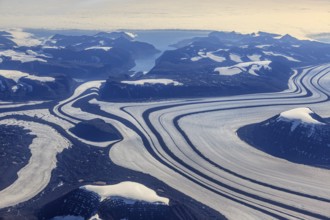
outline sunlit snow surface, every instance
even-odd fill
[[[10,29],[8,30],[4,30],[9,33],[9,36],[11,40],[15,42],[18,46],[28,46],[26,47],[37,46],[39,45],[43,42],[33,36],[33,34],[26,32],[21,29]]]
[[[101,50],[108,51],[112,49],[112,47],[97,46],[92,46],[94,47],[89,47],[84,50]]]
[[[324,123],[312,117],[313,114],[316,114],[309,108],[296,108],[280,113],[280,114],[277,119],[279,121],[285,121],[291,123],[291,131],[293,131],[299,126],[306,126],[311,128],[311,132],[313,133],[314,129],[314,125],[324,125]]]
[[[0,70],[0,76],[2,76],[8,79],[11,79],[17,83],[18,83],[21,78],[26,78],[32,80],[43,82],[51,82],[55,81],[55,78],[51,77],[43,77],[31,75],[30,74],[19,71],[13,70]]]
[[[183,85],[182,83],[175,81],[171,79],[142,79],[144,80],[127,81],[122,81],[120,82],[124,84],[137,85],[154,84],[159,84],[170,85],[179,86]]]
[[[242,73],[247,72],[252,75],[258,76],[259,75],[255,72],[261,70],[261,68],[263,68],[267,70],[270,70],[271,69],[269,65],[270,65],[271,61],[254,61],[252,62],[242,62],[232,66],[226,67],[221,67],[215,68],[215,70],[213,71],[219,72],[220,75],[223,75],[230,76]]]
[[[117,196],[122,197],[129,199],[141,201],[144,201],[152,203],[161,202],[159,203],[169,204],[169,199],[162,197],[158,196],[155,191],[152,190],[141,184],[133,182],[121,182],[121,183],[114,185],[101,186],[91,185],[87,185],[81,188],[97,193],[101,198],[103,200],[106,198],[113,196]]]
[[[247,57],[252,61],[260,61],[261,59],[261,55],[257,54],[252,54],[254,55],[248,55]]]
[[[268,51],[263,51],[264,54],[272,56],[276,56],[283,57],[290,61],[295,62],[300,62],[300,61],[290,56],[278,53],[276,53]]]
[[[193,56],[190,60],[194,62],[204,59],[206,59],[207,58],[219,63],[220,63],[226,60],[226,58],[221,56],[218,56],[214,54],[217,51],[211,52],[206,52],[200,51],[199,53],[198,51],[198,56],[194,57]]]
[[[313,118],[313,117],[310,115],[314,113],[311,109],[307,108],[297,108],[295,109],[289,110],[281,113],[280,116],[281,119],[286,120],[296,120],[303,123],[316,124],[325,124]]]
[[[31,62],[36,61],[43,62],[47,62],[45,59],[37,57],[39,55],[37,54],[32,54],[27,51],[26,53],[22,52],[20,52],[12,50],[3,50],[5,51],[0,51],[0,56],[10,57],[12,61],[19,61],[23,63]]]
[[[236,54],[230,54],[230,59],[233,61],[238,63],[243,62],[240,56]]]
[[[133,39],[135,39],[138,35],[134,33],[130,32],[126,32],[124,33]]]

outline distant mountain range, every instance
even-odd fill
[[[0,76],[0,99],[5,100],[29,100],[52,99],[62,97],[70,92],[72,87],[75,85],[73,78],[77,82],[93,79],[105,79],[110,75],[129,75],[129,71],[134,65],[135,60],[141,58],[151,56],[159,52],[155,47],[147,43],[136,41],[132,33],[124,32],[117,32],[107,33],[103,32],[90,36],[77,36],[61,35],[57,34],[48,38],[42,39],[33,38],[33,35],[26,32],[15,31],[11,32],[2,31],[0,34],[0,69],[2,69]],[[15,81],[8,72],[16,70],[23,76]],[[38,77],[55,77],[57,80],[46,81]],[[25,77],[29,75],[38,76],[36,77]]]
[[[261,32],[254,34],[242,34],[234,32],[212,32],[206,37],[198,37],[181,41],[173,45],[177,49],[164,52],[157,60],[154,68],[148,74],[137,74],[129,80],[161,79],[174,80],[180,84],[169,84],[164,85],[161,80],[157,85],[148,83],[141,85],[134,85],[134,82],[128,83],[119,81],[110,77],[105,85],[101,94],[104,99],[119,99],[123,100],[171,98],[182,97],[219,96],[263,92],[276,92],[286,89],[288,80],[292,74],[292,68],[297,67],[326,62],[330,61],[330,45],[313,41],[299,40],[289,35],[279,35]]]
[[[262,32],[250,34],[242,34],[235,32],[211,32],[208,36],[200,37],[194,37],[180,41],[172,45],[175,49],[166,51],[156,60],[155,65],[149,72],[137,72],[131,71],[137,60],[150,59],[155,59],[155,54],[160,52],[152,44],[137,41],[135,34],[128,32],[102,32],[91,35],[72,35],[56,34],[49,37],[37,38],[30,33],[17,31],[1,31],[0,39],[0,100],[38,100],[57,99],[69,94],[76,84],[89,80],[108,80],[101,88],[100,97],[105,100],[119,100],[123,101],[194,97],[218,96],[281,91],[287,89],[288,79],[292,76],[293,68],[326,62],[330,61],[330,45],[313,41],[300,40],[288,35],[280,35]],[[16,80],[7,73],[13,70],[25,75]],[[56,80],[46,81],[39,77],[51,77]],[[28,77],[30,75],[38,77]]]

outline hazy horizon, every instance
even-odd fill
[[[131,30],[156,30],[168,29],[191,30],[211,30],[234,31],[249,33],[263,31],[284,34],[290,34],[299,37],[326,32],[330,32],[330,7],[329,0],[294,0],[289,2],[282,0],[275,1],[265,0],[256,0],[252,2],[244,0],[224,0],[220,1],[214,0],[207,0],[200,2],[184,0],[178,1],[171,0],[164,2],[156,2],[148,0],[135,1],[131,0],[72,0],[68,1],[32,0],[25,2],[14,0],[0,0],[0,12],[2,16],[0,23],[1,28],[73,29],[86,30],[116,30],[120,29]]]

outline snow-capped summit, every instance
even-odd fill
[[[168,205],[169,203],[169,199],[167,198],[161,197],[156,194],[156,192],[149,188],[141,184],[133,182],[121,182],[121,183],[114,185],[105,185],[101,186],[93,185],[86,185],[81,188],[85,189],[85,190],[97,193],[100,196],[102,201],[109,197],[114,197],[114,196],[128,199],[148,202],[153,203],[160,203]]]
[[[320,116],[319,116],[309,108],[305,107],[300,107],[302,108],[297,108],[293,109],[280,113],[278,120],[291,121],[299,123],[311,124],[315,124],[320,125],[325,124]]]
[[[281,42],[282,41],[293,43],[300,41],[296,38],[288,34],[285,35],[280,38]]]
[[[276,121],[289,122],[291,125],[291,132],[293,132],[298,126],[311,127],[312,129],[311,133],[312,132],[314,131],[314,126],[317,125],[325,125],[325,123],[323,119],[309,108],[305,107],[300,107],[302,108],[297,108],[286,111],[279,114]]]

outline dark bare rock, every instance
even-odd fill
[[[96,118],[88,121],[84,121],[79,123],[74,127],[70,129],[70,131],[79,137],[84,139],[86,140],[98,142],[109,141],[117,140],[121,139],[121,135],[117,129],[112,125],[107,123],[101,119]]]

